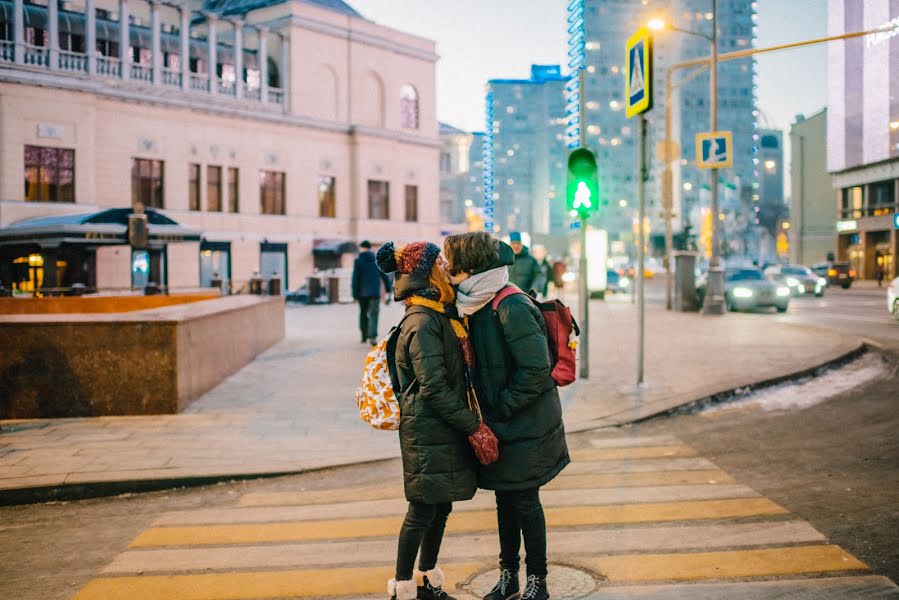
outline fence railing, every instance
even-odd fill
[[[40,66],[45,67],[49,66],[49,50],[43,47],[38,47],[25,44],[24,47],[24,64],[32,66]]]
[[[269,88],[268,93],[268,98],[269,102],[273,104],[282,105],[284,101],[284,90],[277,88]]]
[[[163,68],[162,75],[162,83],[169,86],[180,87],[182,82],[182,76],[180,71],[167,68]]]
[[[0,62],[15,62],[15,43],[11,41],[4,40],[0,40]]]
[[[152,82],[152,67],[145,65],[135,63],[131,63],[130,76],[132,80],[148,82]]]
[[[119,77],[121,70],[121,63],[119,59],[114,57],[98,56],[97,59],[97,74],[108,77]]]
[[[207,76],[203,74],[190,74],[190,89],[196,91],[209,92],[209,81]]]
[[[61,50],[59,53],[59,68],[64,71],[82,73],[87,71],[87,54]]]

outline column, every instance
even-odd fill
[[[267,61],[268,57],[267,42],[267,29],[263,27],[257,27],[258,37],[258,41],[257,60],[259,64],[260,80],[260,100],[264,103],[268,103],[268,66]]]
[[[161,45],[161,36],[160,31],[161,27],[160,18],[160,3],[156,0],[150,0],[151,26],[151,49],[152,57],[151,61],[152,73],[152,80],[153,84],[158,85],[162,83],[163,79],[163,60]]]
[[[24,0],[14,0],[14,48],[15,62],[23,65],[24,61]]]
[[[281,48],[281,74],[282,106],[285,113],[289,113],[289,78],[290,66],[289,62],[290,48],[288,33],[285,31],[280,34]]]
[[[209,93],[214,95],[218,93],[217,86],[217,20],[214,14],[207,14],[207,46],[208,50],[207,67],[207,71],[209,79]]]
[[[243,20],[233,20],[234,34],[234,45],[233,49],[234,55],[235,85],[235,97],[239,99],[243,97],[243,71],[244,67],[243,52]]]
[[[59,53],[58,0],[48,0],[48,15],[49,59],[49,68],[54,69],[59,69]]]
[[[85,6],[86,26],[86,30],[85,49],[87,57],[87,65],[88,73],[91,77],[97,73],[97,53],[96,30],[96,13],[95,0],[86,0]]]
[[[180,26],[179,30],[180,38],[180,54],[181,86],[183,90],[190,90],[190,9],[185,5],[179,6],[180,18]]]
[[[130,49],[130,21],[128,7],[128,0],[119,0],[119,42],[120,74],[121,78],[125,80],[130,79],[131,58]]]

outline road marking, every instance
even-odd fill
[[[133,548],[171,546],[245,544],[396,536],[403,521],[402,515],[385,517],[258,524],[152,527],[144,531],[129,545]],[[568,527],[649,522],[684,521],[777,515],[788,514],[785,509],[765,498],[732,499],[598,506],[547,508],[545,512],[548,527]],[[496,526],[496,510],[457,512],[448,519],[447,531],[451,533],[468,533],[494,530]]]
[[[570,456],[573,461],[601,461],[656,458],[688,458],[697,456],[696,450],[682,445],[666,445],[664,446],[613,448],[596,448],[571,451]]]
[[[564,471],[569,474],[606,473],[644,472],[657,471],[705,470],[717,468],[715,464],[704,458],[648,458],[640,459],[572,462]]]

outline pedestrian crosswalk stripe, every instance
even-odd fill
[[[684,458],[697,456],[696,450],[682,445],[668,445],[662,446],[615,448],[595,448],[570,451],[572,461],[594,461],[640,459],[655,458]]]
[[[650,472],[672,470],[705,470],[718,468],[712,462],[703,458],[657,458],[591,461],[573,461],[565,470],[566,474],[644,472]]]
[[[404,518],[400,515],[386,517],[254,524],[154,527],[144,531],[131,543],[131,547],[149,547],[199,545],[245,544],[393,536],[398,532]],[[650,522],[682,521],[779,515],[788,513],[785,509],[765,498],[733,499],[596,506],[564,507],[550,507],[545,510],[547,527],[567,527]],[[496,524],[495,509],[454,513],[448,522],[447,531],[451,533],[466,533],[495,530]]]

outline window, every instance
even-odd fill
[[[450,173],[452,166],[451,155],[447,152],[441,152],[440,157],[440,169],[441,173]]]
[[[407,185],[405,187],[405,220],[408,222],[416,222],[418,219],[418,190],[417,186]]]
[[[401,127],[408,129],[419,129],[419,100],[417,91],[411,84],[404,84],[401,89],[400,111],[401,113]]]
[[[285,175],[283,172],[267,171],[260,171],[260,192],[261,210],[262,214],[281,215],[286,214],[285,209]]]
[[[147,159],[134,158],[132,169],[132,204],[135,205],[139,203],[145,207],[163,208],[163,178],[164,166],[163,161]]]
[[[389,183],[385,181],[369,180],[368,186],[369,219],[389,219]]]
[[[201,210],[200,189],[200,165],[191,163],[188,167],[189,175],[188,191],[189,193],[189,209],[193,211],[197,211]]]
[[[221,178],[222,170],[220,166],[207,166],[207,210],[213,212],[222,212],[222,183]]]
[[[319,176],[318,188],[319,210],[319,216],[323,218],[332,218],[336,217],[335,179],[333,176]]]
[[[24,151],[24,166],[25,200],[32,202],[75,202],[74,179],[75,166],[74,149],[68,149],[33,146],[26,145]]]
[[[230,167],[228,170],[228,185],[229,203],[230,201],[229,209],[231,213],[239,213],[239,173],[238,168]]]

